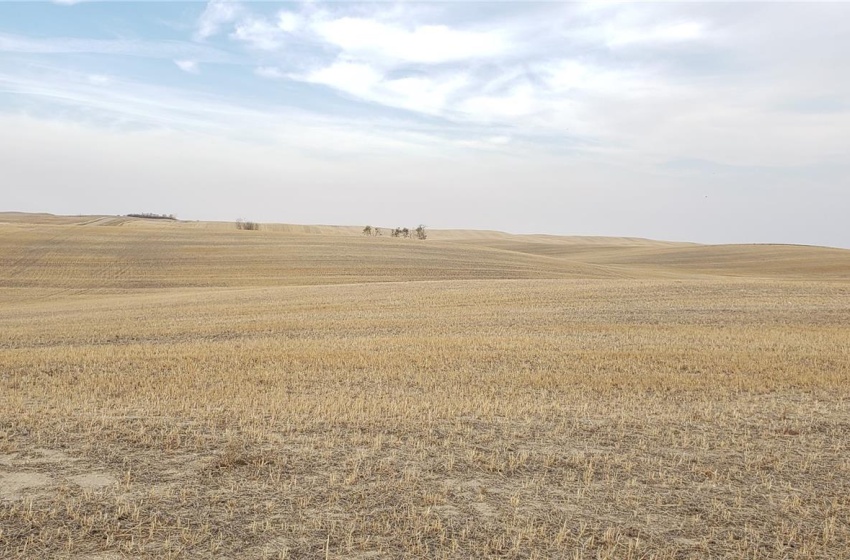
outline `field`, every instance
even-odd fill
[[[710,246],[617,238],[517,236],[493,232],[435,231],[424,241],[362,236],[354,227],[264,225],[260,231],[239,231],[231,224],[102,217],[65,217],[0,213],[0,558],[127,558],[671,558],[850,558],[850,250],[791,246]]]

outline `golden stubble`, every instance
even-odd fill
[[[7,242],[0,258],[10,262],[13,244],[19,268],[0,289],[0,558],[840,558],[850,556],[850,390],[850,286],[838,278],[801,280],[676,274],[660,270],[642,276],[636,267],[622,278],[541,278],[537,273],[572,266],[565,258],[550,267],[551,256],[520,256],[516,266],[538,258],[527,278],[494,278],[512,257],[491,247],[472,250],[441,278],[331,285],[255,284],[249,259],[241,275],[222,273],[226,265],[209,260],[209,277],[188,282],[204,260],[190,261],[182,272],[153,269],[150,277],[171,277],[174,283],[145,288],[110,277],[97,284],[110,250],[90,251],[91,262],[72,264],[70,274],[87,279],[77,289],[50,260],[49,251],[79,252],[79,243],[56,228],[59,249],[20,240]],[[400,264],[382,248],[354,267],[369,267],[375,280]],[[386,241],[340,236],[339,262],[350,245]],[[260,231],[267,256],[285,233]],[[478,271],[469,264],[483,252],[497,253]],[[306,278],[319,278],[306,263],[289,264]],[[409,256],[424,270],[439,271],[419,253]],[[210,232],[196,227],[185,239],[210,240]],[[27,242],[39,270],[21,261]],[[328,233],[314,241],[333,254]],[[466,270],[470,278],[454,278],[452,270]]]

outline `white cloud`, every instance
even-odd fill
[[[692,9],[678,10],[672,5],[640,3],[601,2],[585,2],[577,5],[576,16],[582,24],[572,29],[576,36],[590,44],[603,45],[613,49],[637,46],[645,46],[671,44],[710,39],[715,32],[709,18],[699,16],[711,14],[711,10]]]
[[[631,45],[649,43],[675,43],[696,40],[704,37],[706,32],[704,25],[698,22],[688,21],[684,22],[667,23],[645,27],[619,27],[615,25],[603,29],[606,42],[609,47],[623,47]]]
[[[199,74],[200,70],[198,62],[194,60],[184,59],[178,59],[174,61],[175,65],[183,71],[187,73],[194,74]]]
[[[266,51],[276,51],[283,46],[287,36],[299,30],[304,22],[301,16],[292,12],[282,11],[277,15],[276,20],[270,20],[262,17],[250,15],[245,16],[238,20],[230,37],[247,44],[253,48]]]
[[[110,84],[111,80],[108,76],[100,74],[92,74],[87,77],[90,84],[97,86],[105,86]]]
[[[268,79],[281,79],[285,77],[279,68],[266,66],[262,66],[254,68],[254,74],[260,77]]]
[[[331,64],[304,74],[288,76],[305,82],[325,85],[365,101],[428,115],[443,117],[459,123],[519,126],[527,130],[550,131],[569,128],[573,134],[586,133],[598,138],[614,132],[589,125],[594,107],[602,107],[602,102],[621,103],[643,97],[671,97],[677,90],[659,77],[635,71],[618,71],[572,60],[558,60],[539,63],[526,63],[523,70],[511,65],[488,77],[475,77],[461,68],[446,69],[441,72],[414,72],[407,76],[397,69],[386,70],[379,64],[341,58]]]
[[[369,98],[375,87],[380,83],[382,76],[369,65],[347,61],[338,61],[327,67],[312,72],[303,79],[308,82],[330,86],[357,96]]]
[[[382,82],[379,97],[385,103],[413,111],[419,111],[427,114],[438,115],[444,113],[451,97],[458,94],[470,82],[467,76],[460,74],[450,74],[443,76],[418,76],[386,80]]]
[[[506,145],[512,142],[512,138],[507,135],[498,135],[487,138],[489,139],[486,140],[492,144],[499,145]]]
[[[545,65],[540,70],[544,80],[549,87],[558,91],[565,91],[581,89],[587,89],[589,81],[594,80],[598,72],[581,63],[574,60],[565,60]]]
[[[284,33],[281,28],[264,19],[255,17],[249,17],[237,23],[233,32],[230,36],[234,39],[244,42],[254,48],[261,50],[273,51],[278,49],[283,45],[284,37]]]
[[[476,95],[468,98],[460,104],[457,110],[460,114],[477,121],[492,122],[508,121],[529,116],[541,108],[535,101],[535,90],[528,84],[523,84],[502,95]]]
[[[258,77],[326,86],[354,100],[439,118],[446,135],[463,140],[509,136],[515,139],[511,148],[523,145],[522,138],[539,137],[541,149],[557,149],[547,138],[577,138],[577,149],[632,162],[655,162],[678,157],[711,157],[721,162],[775,164],[843,157],[847,135],[841,131],[847,110],[835,110],[829,115],[784,115],[796,101],[828,96],[836,107],[845,107],[850,84],[843,74],[834,72],[848,41],[838,41],[841,17],[823,15],[838,8],[748,7],[745,18],[728,8],[671,4],[610,4],[600,7],[555,4],[474,15],[462,8],[457,19],[454,4],[357,6],[330,3],[320,9],[308,3],[263,15],[254,5],[213,0],[198,22],[197,37],[225,36],[251,48],[241,54],[224,54],[207,45],[71,39],[33,39],[0,33],[0,51],[41,54],[81,52],[167,57],[187,72],[198,72],[202,64],[228,57],[245,63]],[[327,96],[314,96],[303,103],[321,112]],[[804,32],[796,21],[805,15],[806,42],[790,40]],[[86,73],[118,75],[115,69],[91,67]],[[354,115],[363,108],[351,103],[347,108]],[[427,120],[411,118],[407,121],[418,126]],[[310,93],[306,85],[294,91]],[[295,94],[287,102],[300,102]]]
[[[291,34],[301,28],[304,23],[303,18],[301,15],[291,12],[285,11],[281,11],[278,15],[277,27],[283,31]]]
[[[498,31],[473,31],[453,29],[444,25],[424,25],[407,28],[372,19],[344,17],[338,19],[320,20],[313,23],[312,30],[325,41],[340,48],[349,56],[357,58],[394,60],[411,63],[435,64],[496,57],[507,52],[511,46],[508,40]]]
[[[571,59],[548,62],[530,64],[530,68],[539,76],[545,89],[553,93],[562,94],[579,93],[598,96],[609,96],[624,99],[648,95],[664,95],[676,88],[663,77],[650,69],[632,70],[619,70],[586,63]]]
[[[311,83],[325,85],[367,101],[426,114],[437,115],[444,111],[451,96],[462,90],[470,82],[467,77],[459,73],[451,73],[443,75],[417,75],[395,78],[389,78],[378,69],[367,64],[343,60],[338,60],[329,66],[295,78]]]
[[[244,9],[239,3],[229,0],[210,0],[200,18],[199,19],[195,36],[196,40],[203,40],[218,34],[223,26],[234,21],[244,13]]]

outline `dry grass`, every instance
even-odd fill
[[[563,240],[561,250],[540,255],[540,238],[512,238],[512,248],[480,247],[485,234],[436,234],[434,243],[363,238],[327,228],[316,235],[289,231],[238,232],[195,224],[126,225],[112,228],[20,221],[0,230],[0,558],[850,558],[850,284],[843,280],[846,252],[834,252],[829,275],[806,272],[806,258],[798,259],[793,281],[760,276],[750,263],[712,276],[709,262],[694,275],[659,260],[599,264],[616,250],[655,254],[713,248],[656,245],[638,240],[590,242]],[[110,274],[117,259],[129,268],[123,275]]]

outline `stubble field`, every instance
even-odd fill
[[[620,239],[517,236],[487,232],[436,232],[426,241],[362,237],[356,228],[268,226],[258,232],[238,231],[230,224],[179,223],[100,217],[77,218],[0,214],[0,557],[5,558],[633,558],[850,558],[850,251],[809,247],[691,245]]]

